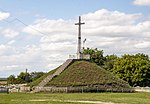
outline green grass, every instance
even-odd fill
[[[75,62],[66,69],[58,76],[52,79],[47,85],[48,86],[76,86],[93,85],[114,85],[114,86],[116,85],[124,87],[129,87],[128,83],[115,77],[114,75],[104,69],[100,67],[94,63],[92,63],[85,61],[77,61]]]
[[[38,93],[34,94],[28,93],[18,93],[4,94],[0,93],[0,104],[83,104],[81,103],[71,103],[63,102],[63,100],[87,100],[94,101],[111,102],[117,103],[132,104],[150,104],[150,93],[145,93],[146,92],[142,93],[71,93],[65,94],[67,93],[59,94],[53,93],[55,94],[49,93]],[[33,100],[39,100],[37,99],[42,100],[46,100],[44,101],[30,101]]]

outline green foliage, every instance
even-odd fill
[[[19,84],[28,83],[36,80],[45,74],[46,73],[40,72],[30,72],[32,73],[21,72],[16,78],[15,75],[11,75],[7,78],[8,80],[8,84]]]
[[[105,69],[110,71],[111,72],[112,72],[118,77],[126,81],[132,86],[149,86],[150,84],[150,61],[148,55],[137,53],[139,54],[133,55],[128,55],[126,54],[124,55],[120,58],[115,55],[107,55],[105,58],[103,55],[103,51],[99,51],[96,47],[96,49],[92,49],[88,48],[86,49],[85,49],[83,53],[85,54],[89,54],[90,56],[90,61],[95,63],[100,66],[104,67]]]
[[[31,78],[30,74],[25,72],[21,72],[17,77],[17,83],[22,84],[23,83],[27,83],[31,82]]]
[[[104,65],[105,60],[106,60],[104,56],[103,55],[103,50],[100,50],[96,49],[98,48],[94,49],[86,48],[88,49],[84,49],[83,54],[89,54],[90,56],[90,61],[96,63],[98,65]]]
[[[121,57],[122,58],[117,58],[117,60],[115,60],[113,67],[111,71],[117,76],[122,79],[128,82],[132,86],[148,86],[146,85],[150,84],[150,62],[148,56],[143,54],[130,55],[126,55],[126,54]]]
[[[15,75],[11,75],[7,78],[8,80],[8,84],[19,84],[31,82],[30,74],[29,73],[21,72],[17,77],[16,79]]]
[[[10,75],[7,79],[8,84],[16,84],[17,82],[16,77],[15,79],[15,75]]]
[[[44,72],[31,72],[30,74],[32,82],[33,81],[35,81],[36,80],[45,74]]]
[[[107,55],[106,58],[105,65],[103,67],[107,70],[111,71],[111,70],[113,67],[115,60],[118,58],[117,55]]]

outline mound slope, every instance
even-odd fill
[[[102,91],[114,91],[121,92],[119,91],[125,92],[129,92],[133,91],[131,87],[130,87],[128,83],[116,77],[111,73],[102,68],[94,63],[92,63],[85,61],[76,61],[73,63],[67,68],[59,75],[54,77],[52,80],[47,83],[46,87],[68,87],[77,88],[79,89],[84,86],[84,90],[85,89],[89,91],[97,89],[97,90]],[[48,73],[51,74],[51,72]],[[52,71],[53,72],[56,70]]]
[[[63,72],[58,76],[57,76],[50,81],[47,85],[48,86],[77,86],[94,85],[99,85],[97,84],[103,85],[107,85],[116,84],[124,86],[129,87],[128,83],[127,83],[124,81],[118,78],[114,77],[114,75],[104,69],[100,67],[94,63],[92,63],[85,61],[77,61],[75,62],[71,65]]]
[[[131,90],[131,88],[128,83],[118,78],[117,78],[111,73],[102,68],[94,63],[92,63],[85,61],[76,61],[72,64],[66,69],[58,76],[57,76],[50,81],[46,86],[62,86],[60,87],[69,86],[74,86],[72,87],[80,86],[97,87],[97,86],[106,90],[111,90],[111,88],[116,88],[121,90],[122,89]]]

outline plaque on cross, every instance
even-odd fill
[[[85,24],[86,23],[82,23],[81,20],[81,16],[79,16],[79,22],[74,24],[79,26],[78,29],[78,42],[77,55],[77,59],[82,59],[81,46],[81,25]]]

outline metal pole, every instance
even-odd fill
[[[81,25],[86,23],[81,23],[81,16],[79,16],[79,22],[77,23],[75,23],[75,25],[79,25],[78,30],[78,44],[77,55],[78,60],[79,59],[83,58],[81,56]]]

